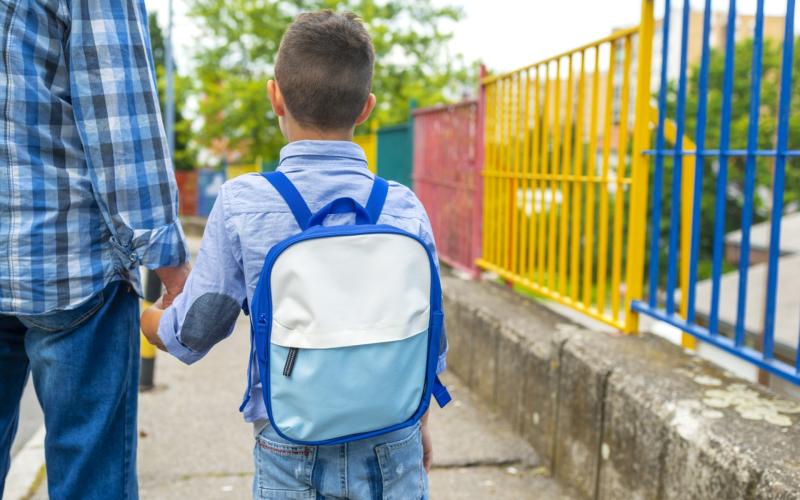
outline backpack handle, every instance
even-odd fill
[[[321,225],[327,216],[331,214],[355,213],[356,217],[356,224],[360,225],[373,223],[366,209],[356,201],[349,197],[341,197],[329,203],[323,207],[308,220],[308,227],[312,227],[317,225]]]
[[[324,220],[326,216],[332,213],[356,213],[356,224],[376,224],[382,211],[388,192],[388,182],[380,177],[375,176],[372,189],[365,207],[350,198],[338,198],[324,207],[315,214],[312,214],[305,201],[296,188],[282,172],[275,171],[261,174],[265,179],[272,184],[287,204],[292,212],[299,227],[303,230],[315,225],[320,225]]]

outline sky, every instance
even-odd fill
[[[453,32],[452,51],[463,55],[467,61],[481,60],[494,71],[506,71],[529,64],[607,35],[615,28],[632,26],[638,23],[642,0],[435,0],[435,4],[462,6],[464,14],[462,21],[444,26]],[[192,24],[192,19],[186,16],[187,6],[191,0],[174,0],[176,53],[176,60],[180,68],[188,68],[191,58],[191,48],[202,35]],[[160,22],[165,28],[167,20],[167,0],[146,0],[147,7],[158,12]],[[786,0],[765,0],[766,14],[779,14],[785,11]],[[738,0],[738,12],[754,14],[756,0]],[[712,9],[725,11],[729,0],[712,0]],[[663,0],[656,0],[656,18],[663,10]],[[704,0],[690,0],[693,7],[703,8]],[[674,5],[682,5],[681,0],[673,0]]]

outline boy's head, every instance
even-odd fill
[[[317,12],[301,14],[287,29],[280,44],[275,65],[275,77],[277,84],[271,81],[268,85],[269,95],[276,113],[281,119],[281,128],[287,136],[291,136],[292,128],[325,133],[352,133],[353,127],[365,121],[374,106],[375,98],[370,94],[374,61],[374,52],[370,37],[361,21],[352,13],[338,13],[326,10]]]

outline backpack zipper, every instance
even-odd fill
[[[289,349],[287,357],[286,362],[283,369],[283,375],[287,377],[291,376],[295,363],[299,349],[294,347]]]

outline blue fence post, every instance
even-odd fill
[[[755,23],[755,31],[753,43],[753,54],[751,70],[750,95],[747,153],[745,165],[744,200],[742,218],[739,270],[739,282],[736,323],[735,328],[735,344],[738,348],[744,344],[747,281],[750,257],[750,231],[752,223],[753,213],[756,158],[755,152],[758,148],[758,139],[763,41],[764,0],[758,0]]]
[[[695,155],[696,153],[695,172],[692,208],[691,243],[689,273],[688,297],[682,297],[682,300],[687,300],[687,321],[693,323],[695,318],[695,302],[697,271],[697,265],[699,248],[702,196],[702,190],[705,162],[705,140],[709,65],[709,41],[711,14],[711,0],[705,0],[705,8],[703,22],[703,35],[699,83],[698,108],[696,118]]]
[[[663,151],[665,143],[664,133],[666,118],[665,114],[667,93],[667,69],[670,27],[670,0],[665,0],[664,18],[662,24],[662,40],[660,82],[658,101],[658,121],[656,135],[656,143],[653,200],[651,228],[651,239],[648,304],[652,308],[657,307],[657,298],[660,258],[660,239],[663,186]]]
[[[788,145],[789,117],[791,101],[794,37],[794,0],[788,0],[785,26],[780,88],[776,157],[774,170],[773,193],[773,202],[771,219],[768,273],[764,321],[763,354],[766,359],[772,359],[774,348],[774,335],[778,266],[780,251],[780,240],[784,193],[785,186],[786,150]],[[796,361],[796,367],[800,366]]]
[[[736,0],[730,0],[726,36],[726,50],[724,70],[721,118],[720,125],[719,166],[717,177],[714,231],[712,266],[712,292],[709,319],[709,331],[713,335],[718,334],[718,327],[720,292],[720,285],[724,244],[725,210],[727,189],[728,151],[730,144],[730,129],[733,86],[733,75],[735,56]]]

